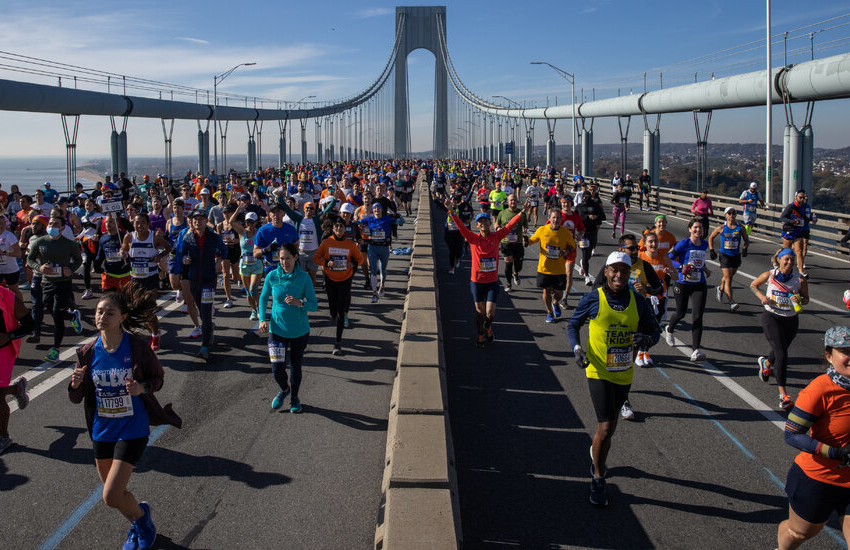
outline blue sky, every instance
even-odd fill
[[[139,1],[134,3],[96,0],[27,2],[6,0],[0,25],[0,50],[134,76],[212,89],[212,76],[240,62],[253,61],[257,66],[238,70],[220,88],[227,92],[292,101],[309,94],[328,101],[363,89],[376,77],[388,59],[392,47],[396,3],[316,0],[312,2]],[[763,69],[763,49],[697,64],[694,58],[764,38],[764,2],[727,0],[698,2],[648,1],[446,1],[448,46],[456,68],[464,83],[479,96],[505,95],[518,101],[569,102],[569,90],[564,80],[546,67],[529,65],[530,61],[545,60],[576,74],[577,92],[584,87],[585,96],[609,97],[643,90],[643,73],[647,71],[650,89],[657,88],[659,68],[663,68],[665,87],[703,79]],[[59,115],[0,112],[0,156],[63,155],[65,148]],[[429,150],[433,115],[433,55],[419,50],[408,57],[413,150]],[[834,1],[813,0],[802,4],[788,0],[773,0],[773,34],[788,31],[850,12],[850,7]],[[764,108],[715,112],[708,142],[764,142]],[[816,147],[850,146],[850,136],[844,128],[850,100],[818,103],[813,116]],[[130,156],[162,155],[162,132],[159,120],[131,119],[128,128]],[[79,128],[78,157],[109,155],[109,119],[84,117]],[[695,142],[692,114],[665,115],[661,121],[662,141]],[[197,123],[180,120],[174,128],[174,155],[196,154]],[[817,34],[815,45],[837,40],[838,46],[815,55],[819,57],[850,51],[849,25]],[[616,119],[599,119],[595,124],[595,143],[615,143],[619,138]],[[228,136],[228,154],[245,154],[247,132],[233,123]],[[784,116],[781,106],[774,108],[774,143],[780,143]],[[0,69],[0,78],[56,83],[29,75]],[[266,153],[271,153],[276,142],[277,125],[266,125]],[[641,141],[643,121],[633,119],[629,136],[632,143]],[[556,132],[557,143],[569,144],[569,123],[562,121]],[[808,39],[789,43],[789,51],[808,46]],[[544,124],[537,124],[536,143],[544,143]],[[312,123],[307,146],[313,151]],[[834,26],[835,22],[816,26],[812,30]],[[789,61],[803,61],[800,53]],[[850,24],[850,17],[836,22]]]

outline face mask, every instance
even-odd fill
[[[51,238],[55,238],[59,236],[61,232],[62,231],[58,228],[54,227],[51,227],[47,228],[47,233]]]

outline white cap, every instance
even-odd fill
[[[258,220],[258,216],[255,212],[251,211],[246,213],[245,218],[246,221],[251,220],[256,221]]]
[[[611,265],[618,263],[624,263],[631,267],[632,263],[630,257],[625,253],[616,251],[610,253],[606,261],[606,266]]]
[[[757,182],[751,182],[749,186],[751,188],[757,188],[758,186]]]
[[[727,207],[724,211],[724,215],[728,214],[730,212],[735,212],[736,210],[734,207],[730,206],[731,207]]]
[[[343,213],[347,212],[353,215],[355,213],[355,209],[354,205],[348,202],[347,202],[340,207],[340,212]]]
[[[203,188],[200,192],[199,194],[202,195],[208,195],[210,194],[210,190],[207,188]]]

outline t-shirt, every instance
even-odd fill
[[[272,223],[267,223],[261,227],[257,232],[254,239],[255,245],[260,248],[265,248],[271,244],[276,239],[279,245],[286,243],[298,243],[298,234],[293,226],[284,223],[280,228],[274,227]],[[266,272],[270,271],[280,264],[277,259],[277,252],[269,252],[263,255],[269,264],[266,269]]]
[[[363,264],[364,259],[356,243],[350,239],[344,237],[341,241],[332,236],[322,241],[313,258],[316,263],[321,266],[325,276],[334,281],[338,282],[345,281],[354,275],[354,261],[359,265]],[[330,268],[327,265],[328,260],[332,260],[333,264]]]
[[[535,232],[529,240],[530,243],[539,242],[540,250],[538,265],[538,272],[543,274],[554,275],[566,275],[565,259],[561,252],[569,248],[575,249],[575,243],[571,231],[562,226],[553,231],[549,225],[542,225]]]
[[[130,335],[125,333],[121,343],[116,351],[112,353],[107,352],[98,336],[94,347],[90,374],[95,386],[96,410],[92,428],[92,437],[95,441],[110,442],[148,437],[150,432],[148,415],[141,396],[130,396],[126,389],[127,379],[132,379],[132,358],[130,352]]]
[[[9,256],[9,254],[14,246],[14,245],[18,244],[18,238],[11,232],[7,230],[0,234],[0,251],[2,251],[2,255],[0,255],[0,273],[5,274],[16,273],[19,269],[16,258]]]
[[[499,212],[496,218],[496,223],[501,227],[506,226],[515,215],[521,214],[521,219],[511,232],[507,234],[501,242],[505,244],[521,243],[521,236],[523,229],[528,226],[527,218],[523,212],[514,212],[506,208]]]
[[[704,269],[706,261],[706,251],[708,247],[707,241],[702,240],[700,245],[694,245],[689,238],[680,241],[674,246],[672,251],[668,255],[673,261],[673,266],[679,270],[678,282],[685,284],[698,284],[705,281]],[[687,270],[687,275],[682,272]]]
[[[817,418],[810,428],[810,437],[830,446],[839,448],[850,444],[850,393],[833,382],[827,375],[823,374],[814,379],[808,386],[801,391],[795,403],[796,407]],[[825,457],[804,452],[800,452],[795,459],[795,463],[812,479],[826,483],[850,488],[850,468],[838,468],[839,462]]]

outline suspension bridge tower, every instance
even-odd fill
[[[395,37],[399,43],[394,65],[395,77],[394,139],[395,158],[406,158],[410,156],[410,133],[408,113],[408,94],[407,57],[413,50],[426,49],[435,56],[435,111],[433,131],[433,157],[444,158],[448,156],[448,122],[447,71],[440,43],[445,44],[445,6],[423,7],[396,7],[396,26],[401,37]]]

